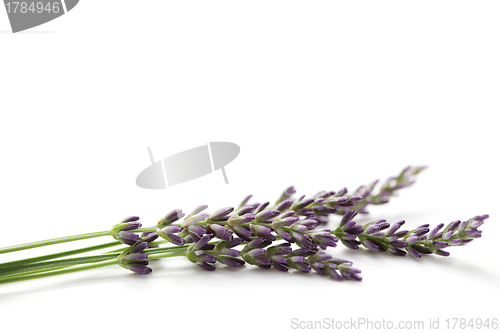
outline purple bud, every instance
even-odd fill
[[[233,207],[225,207],[218,209],[210,215],[211,220],[212,219],[216,219],[222,217],[231,213],[234,209]]]
[[[120,223],[134,222],[139,220],[139,217],[137,216],[132,216],[128,217],[121,221]]]
[[[179,209],[175,209],[162,218],[158,223],[160,225],[168,225],[180,219],[186,215]]]
[[[245,263],[245,261],[238,258],[220,257],[219,256],[218,261],[226,265],[231,267],[236,268],[243,266]]]
[[[410,246],[408,246],[407,249],[408,252],[412,257],[417,258],[421,258],[421,254],[412,247]]]
[[[213,235],[209,234],[207,234],[202,237],[201,238],[200,240],[196,242],[193,248],[194,251],[202,249],[205,245],[207,245],[210,240],[212,239]]]
[[[387,230],[386,235],[387,236],[391,236],[406,222],[403,220],[395,223]]]
[[[220,225],[216,224],[212,224],[208,227],[214,232],[215,232],[216,236],[219,238],[227,241],[232,239],[232,231]]]
[[[287,209],[291,206],[292,202],[291,200],[285,200],[281,202],[274,208],[277,210],[281,212]]]
[[[247,195],[242,201],[240,204],[240,208],[241,207],[247,204],[247,203],[250,199],[253,196],[251,195]]]
[[[270,241],[274,241],[276,239],[275,238],[271,233],[272,229],[265,226],[257,225],[252,225],[254,224],[250,225],[250,229],[255,235],[263,237],[268,240]]]
[[[201,212],[207,208],[208,208],[208,205],[200,205],[196,207],[190,214],[191,215],[195,215]]]
[[[427,238],[428,240],[432,240],[436,235],[439,231],[444,225],[445,224],[441,223],[438,225],[433,229],[432,230],[427,236]]]
[[[349,234],[344,234],[342,237],[343,240],[355,240],[357,237],[355,235]]]
[[[251,257],[255,257],[258,256],[263,255],[265,254],[265,250],[261,248],[255,248],[257,249],[253,249],[248,252],[248,253]]]
[[[201,237],[205,234],[207,233],[207,229],[205,227],[194,225],[192,225],[187,228],[190,233],[194,233]]]
[[[461,221],[458,227],[458,229],[459,231],[464,230],[467,225],[467,221],[463,221],[462,223]]]
[[[359,248],[358,245],[356,245],[353,241],[347,240],[341,240],[342,243],[347,247],[351,249],[357,250]]]
[[[449,252],[439,249],[435,251],[435,254],[442,256],[449,256],[450,254]]]
[[[239,256],[240,252],[240,251],[234,249],[224,248],[221,251],[220,249],[220,253],[224,255],[236,257]]]
[[[130,249],[131,253],[133,253],[140,252],[148,248],[150,243],[142,241],[144,242],[137,243],[131,250]]]
[[[229,249],[236,246],[237,246],[244,242],[243,241],[241,238],[234,238],[230,240],[230,241],[226,243],[225,247]]]
[[[364,242],[363,240],[363,245],[369,249],[369,250],[373,251],[377,251],[379,250],[379,246],[376,245],[376,244],[369,240],[365,240]]]
[[[204,261],[200,261],[196,262],[197,265],[202,268],[209,271],[213,271],[215,270],[215,266],[209,264]]]
[[[279,210],[266,210],[259,213],[255,216],[255,219],[261,221],[267,221],[276,217],[281,214]]]
[[[255,208],[251,205],[245,205],[236,211],[236,215],[240,215],[240,216],[245,214],[248,213],[252,212],[254,209]]]
[[[408,244],[404,241],[400,240],[395,240],[391,242],[391,245],[397,248],[405,248],[407,245]]]
[[[443,240],[447,240],[451,238],[453,235],[454,231],[450,231],[452,230],[448,231],[445,233],[444,233],[442,238]]]
[[[404,236],[410,231],[406,230],[402,230],[400,231],[399,231],[395,233],[394,234],[393,236],[399,237]]]
[[[168,226],[162,229],[161,229],[163,233],[168,233],[172,234],[174,233],[178,233],[182,231],[182,228],[181,228],[177,226]]]
[[[251,231],[244,227],[240,225],[235,225],[237,226],[233,226],[233,229],[236,234],[244,240],[246,241],[250,241],[252,236],[253,235]]]
[[[425,227],[421,227],[423,228],[418,228],[414,233],[415,236],[421,236],[425,234],[429,231],[429,228]]]
[[[461,242],[461,240],[459,239],[451,239],[447,242],[451,245],[455,246],[460,244]]]
[[[416,236],[412,236],[410,237],[406,240],[408,244],[412,244],[418,241],[419,241],[420,237]]]
[[[195,253],[197,257],[204,261],[205,262],[210,263],[214,263],[218,260],[217,259],[214,255],[205,253],[196,253],[199,252],[204,252],[202,251],[196,251]]]
[[[377,224],[371,224],[373,225],[369,225],[364,231],[364,233],[368,235],[369,234],[371,234],[377,231],[379,231],[380,226]]]
[[[354,210],[350,210],[343,215],[345,216],[342,216],[342,220],[340,222],[340,226],[342,226],[347,223],[351,221],[358,213]]]
[[[126,231],[120,231],[118,234],[118,240],[125,244],[130,245],[132,245],[140,239],[139,235]]]
[[[355,226],[345,231],[350,234],[357,235],[363,233],[363,227],[360,225],[355,225]]]
[[[439,241],[435,241],[431,244],[433,244],[435,248],[440,249],[448,247],[448,244],[445,242]]]
[[[126,231],[138,229],[138,228],[142,227],[142,224],[139,222],[129,222],[121,228],[122,231]]]
[[[401,256],[405,256],[406,254],[406,252],[397,248],[396,248],[392,247],[394,248],[389,248],[388,251],[396,255]]]
[[[255,213],[259,213],[263,211],[269,204],[269,202],[265,202],[261,204],[256,207],[255,212]]]
[[[276,230],[275,228],[275,232],[281,237],[285,240],[291,242],[292,240],[292,239],[291,235],[290,235],[282,229],[281,228],[277,228]]]
[[[354,195],[349,197],[349,201],[353,202],[357,202],[363,200],[363,197],[362,196]]]
[[[146,232],[141,234],[142,241],[145,242],[150,243],[157,239],[159,237],[157,233],[155,232]]]
[[[125,255],[122,259],[134,261],[143,260],[147,259],[148,255],[145,253],[130,253],[132,254]]]
[[[350,221],[348,222],[343,225],[342,225],[341,229],[344,230],[344,231],[349,229],[356,225],[356,222],[352,221]]]
[[[152,269],[149,267],[143,265],[135,264],[130,264],[125,266],[128,269],[138,274],[148,274],[152,272]]]

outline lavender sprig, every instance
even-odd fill
[[[442,249],[452,246],[462,246],[470,243],[473,239],[481,237],[481,231],[477,229],[479,228],[489,216],[487,215],[479,215],[462,222],[458,220],[450,223],[444,230],[440,232],[444,225],[443,222],[431,230],[428,224],[422,225],[412,230],[398,230],[405,224],[404,220],[394,223],[392,226],[384,220],[378,220],[362,226],[351,220],[356,216],[357,212],[353,210],[347,212],[342,219],[339,227],[332,232],[347,247],[351,249],[357,249],[362,245],[372,251],[388,251],[396,255],[403,256],[409,253],[412,257],[420,258],[422,254],[435,254],[443,256],[449,256],[449,252]]]

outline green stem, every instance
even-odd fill
[[[112,235],[109,231],[104,231],[100,232],[83,234],[52,239],[22,244],[8,247],[0,248],[0,254],[18,251],[34,248],[56,244],[74,241],[93,238]]]
[[[50,269],[51,270],[59,269],[64,267],[73,266],[81,264],[84,264],[100,262],[106,260],[115,259],[118,255],[98,255],[94,256],[68,259],[29,264],[19,267],[11,267],[0,271],[0,276],[17,275],[22,275],[36,271],[46,270]]]
[[[0,264],[0,273],[4,269],[11,267],[24,265],[32,263],[45,261],[59,258],[98,250],[119,245],[121,245],[121,242],[116,241],[112,242],[94,246],[87,247],[75,250],[61,252],[53,254],[36,257],[14,261],[3,263]],[[120,253],[121,252],[125,249],[121,249]]]
[[[38,272],[52,270],[57,270],[59,269],[83,264],[94,263],[117,258],[117,254],[101,254],[90,256],[66,259],[62,260],[41,262],[23,265],[23,266],[10,267],[0,270],[0,276],[12,276],[29,275],[28,273]],[[155,259],[173,256],[180,256],[185,255],[186,246],[178,246],[180,247],[158,248],[147,249],[143,252],[150,254],[154,254],[147,259]]]
[[[28,280],[36,279],[46,277],[59,275],[71,273],[93,269],[107,266],[111,265],[118,264],[117,258],[112,260],[106,261],[94,264],[90,264],[88,265],[71,268],[57,270],[53,271],[24,275],[20,276],[16,276],[0,279],[0,284],[4,284],[23,281]]]

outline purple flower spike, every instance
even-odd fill
[[[227,241],[232,239],[232,231],[220,225],[216,224],[212,224],[208,226],[215,234],[218,238],[222,239]]]

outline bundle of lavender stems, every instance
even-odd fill
[[[96,237],[112,236],[116,241],[88,247],[15,261],[0,263],[0,284],[4,284],[82,271],[113,265],[118,265],[135,273],[146,274],[153,272],[149,265],[149,260],[182,256],[203,269],[213,271],[218,263],[236,268],[249,264],[268,269],[273,268],[285,272],[291,269],[307,273],[313,270],[317,273],[338,280],[361,280],[360,270],[352,266],[353,262],[335,257],[324,251],[339,244],[357,251],[361,246],[371,251],[387,251],[398,256],[409,255],[414,258],[432,254],[443,256],[449,255],[445,248],[464,245],[481,236],[480,227],[489,215],[479,215],[464,221],[456,220],[445,226],[441,223],[432,228],[427,223],[411,230],[404,230],[405,220],[391,224],[381,219],[362,225],[353,221],[357,214],[367,214],[367,206],[386,204],[397,191],[413,184],[416,177],[426,167],[406,167],[398,176],[389,178],[375,194],[376,181],[360,187],[350,195],[345,187],[339,191],[322,191],[309,198],[303,196],[293,199],[294,187],[287,188],[272,207],[269,202],[249,204],[251,196],[247,196],[238,207],[223,207],[209,214],[206,205],[199,206],[186,216],[179,208],[171,211],[153,227],[143,227],[136,216],[128,217],[107,231],[71,236],[0,248],[0,254]],[[342,216],[339,225],[336,229],[325,228],[331,214]],[[81,254],[119,246],[121,248],[103,253],[85,256]]]

